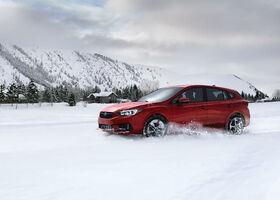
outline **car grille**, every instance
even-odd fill
[[[125,132],[132,131],[133,129],[131,125],[132,124],[127,123],[125,124],[117,124],[113,125],[103,124],[99,124],[99,128],[104,130],[118,132]]]
[[[112,125],[100,124],[99,123],[99,128],[102,129],[107,130],[114,131],[114,129]]]
[[[108,119],[112,118],[114,113],[112,112],[100,112],[100,118],[104,118]]]

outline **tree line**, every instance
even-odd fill
[[[0,85],[0,103],[7,103],[11,104],[20,103],[31,103],[46,102],[51,103],[68,102],[69,105],[72,106],[76,105],[76,102],[81,101],[87,101],[88,96],[93,93],[99,93],[102,91],[98,86],[90,87],[83,89],[76,87],[72,87],[66,84],[62,84],[58,86],[54,87],[45,87],[39,88],[32,79],[28,84],[18,83],[12,83],[6,87],[5,83]],[[113,88],[112,92],[116,94],[118,99],[127,99],[132,101],[136,101],[151,91],[144,91],[140,89],[137,85],[133,85],[123,88]],[[255,95],[248,94],[242,91],[241,96],[246,100],[253,102],[267,97],[269,96],[259,91],[257,91]],[[276,90],[273,95],[273,98],[269,101],[280,101],[280,90]],[[107,89],[104,90],[107,91]]]
[[[259,91],[257,91],[255,95],[248,94],[242,91],[241,96],[246,100],[250,102],[255,102],[262,99],[268,98],[268,95],[263,93]],[[276,92],[274,92],[273,97],[270,99],[265,100],[267,101],[280,101],[280,90],[276,90]]]
[[[275,101],[280,101],[280,89],[276,89],[273,94],[273,96],[272,100]]]
[[[42,89],[39,89],[38,87],[32,79],[28,84],[18,83],[12,83],[6,87],[4,83],[0,85],[0,103],[7,103],[11,104],[24,103],[32,103],[47,102],[51,103],[60,102],[68,102],[70,106],[71,105],[75,105],[76,103],[76,98],[80,95],[74,94],[74,92],[79,93],[82,91],[73,90],[69,90],[69,88],[65,86],[61,85],[56,87],[49,87],[51,88],[46,87]]]
[[[20,84],[13,83],[6,87],[4,84],[0,85],[0,103],[26,103],[24,102],[33,103],[37,103],[39,100],[39,92],[37,87],[34,81],[30,81],[28,85],[24,85],[23,83],[18,83]]]
[[[138,85],[134,85],[132,86],[128,86],[122,89],[115,89],[114,87],[113,92],[119,97],[117,98],[124,99],[128,99],[132,101],[136,101],[141,98],[141,97],[147,93],[147,92],[142,91],[139,87],[136,86]]]
[[[28,84],[18,83],[12,83],[6,87],[5,83],[0,85],[0,103],[7,103],[11,104],[22,103],[35,103],[44,102],[51,103],[68,102],[69,105],[72,106],[76,105],[76,102],[81,101],[87,101],[88,96],[92,93],[100,93],[101,89],[97,86],[89,87],[85,89],[81,89],[77,87],[74,88],[66,84],[64,84],[54,87],[49,87],[39,88],[32,79]],[[130,86],[120,89],[113,88],[115,89],[111,90],[116,94],[119,99],[127,99],[133,101],[135,101],[142,97],[145,92],[142,91],[135,85]]]
[[[267,96],[267,95],[261,92],[257,91],[255,95],[249,94],[246,93],[242,91],[241,94],[242,97],[246,100],[250,102],[256,102],[258,100],[263,99],[269,96]]]

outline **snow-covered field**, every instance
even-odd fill
[[[242,199],[266,200],[280,199],[280,103],[261,103],[257,104],[250,104],[251,115],[251,124],[245,134],[237,136],[223,134],[219,132],[203,133],[199,135],[190,136],[186,134],[176,135],[169,135],[163,138],[146,138],[138,136],[120,136],[103,133],[97,129],[97,119],[99,111],[107,105],[93,104],[84,107],[81,103],[76,107],[69,107],[64,104],[55,104],[52,108],[49,104],[29,106],[27,109],[24,104],[16,109],[10,106],[0,106],[0,200],[88,200],[137,199],[166,200],[213,199],[217,200]]]

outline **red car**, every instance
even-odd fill
[[[146,136],[161,136],[167,134],[168,123],[186,124],[194,123],[198,123],[206,127],[224,129],[234,134],[241,134],[245,126],[248,126],[250,122],[250,113],[248,107],[248,102],[243,99],[237,91],[220,87],[203,85],[188,85],[184,86],[174,86],[161,88],[141,98],[136,102],[131,102],[118,104],[107,107],[100,112],[100,115],[98,120],[99,128],[107,132],[122,134],[143,134]]]

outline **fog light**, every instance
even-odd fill
[[[131,131],[132,130],[132,126],[128,123],[124,124],[118,124],[118,127],[117,131]]]

